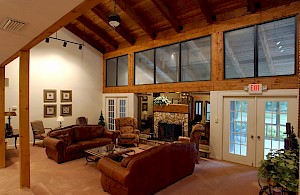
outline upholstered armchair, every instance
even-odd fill
[[[76,120],[76,125],[82,126],[86,126],[88,123],[88,119],[85,117],[78,117]]]
[[[136,128],[138,128],[138,123],[136,118],[129,117],[125,117],[123,118],[116,118],[115,121],[116,132],[118,140],[118,144],[120,145],[125,144],[132,144],[136,143],[137,147],[139,144],[139,135],[140,131]]]
[[[44,130],[53,130],[50,128],[45,128],[42,121],[38,120],[35,120],[31,122],[31,124],[33,135],[34,141],[33,146],[35,145],[35,141],[36,139],[43,140],[47,135],[46,131]]]
[[[205,130],[205,127],[201,124],[197,124],[193,126],[192,129],[190,136],[190,142],[192,142],[196,143],[197,155],[196,163],[198,164],[198,162],[200,157],[199,146],[201,138],[201,136]]]

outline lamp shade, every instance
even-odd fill
[[[110,26],[112,26],[114,28],[118,27],[120,24],[120,16],[115,13],[110,15],[109,16],[109,22]]]
[[[59,116],[57,119],[58,123],[59,122],[65,121],[64,120],[63,116]]]
[[[10,112],[5,112],[5,116],[17,116],[16,113],[17,112],[12,112],[8,111]]]

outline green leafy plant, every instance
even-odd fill
[[[157,105],[161,106],[170,104],[172,102],[165,96],[158,96],[160,97],[156,97],[153,102],[153,105]]]
[[[295,137],[295,135],[292,135],[292,148],[288,150],[282,149],[272,152],[268,153],[265,160],[261,161],[258,170],[258,177],[263,178],[271,179],[279,185],[293,192],[298,192],[299,174],[299,146]]]
[[[100,125],[104,127],[105,125],[104,119],[102,111],[101,110],[101,114],[99,120],[98,125]]]

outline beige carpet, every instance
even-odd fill
[[[52,160],[47,158],[44,148],[37,146],[31,147],[31,186],[30,190],[19,190],[19,173],[18,150],[12,147],[7,150],[7,167],[0,170],[0,194],[8,195],[23,194],[49,195],[90,194],[108,194],[101,189],[100,178],[101,174],[94,164],[86,164],[85,158],[83,158],[60,164]],[[194,174],[183,179],[157,193],[159,195],[171,194],[176,195],[182,194],[187,195],[191,194],[216,195],[250,195],[258,194],[259,188],[257,181],[257,169],[249,167],[226,162],[205,159],[201,159],[199,164],[195,167]],[[142,151],[136,148],[137,152]]]

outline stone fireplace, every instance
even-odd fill
[[[188,136],[188,105],[180,104],[169,104],[171,105],[161,107],[159,106],[154,106],[154,131],[155,135],[159,135],[158,129],[159,123],[170,124],[177,125],[181,125],[182,130],[182,134],[180,135],[187,136]],[[176,136],[177,134],[177,130],[176,130]]]

